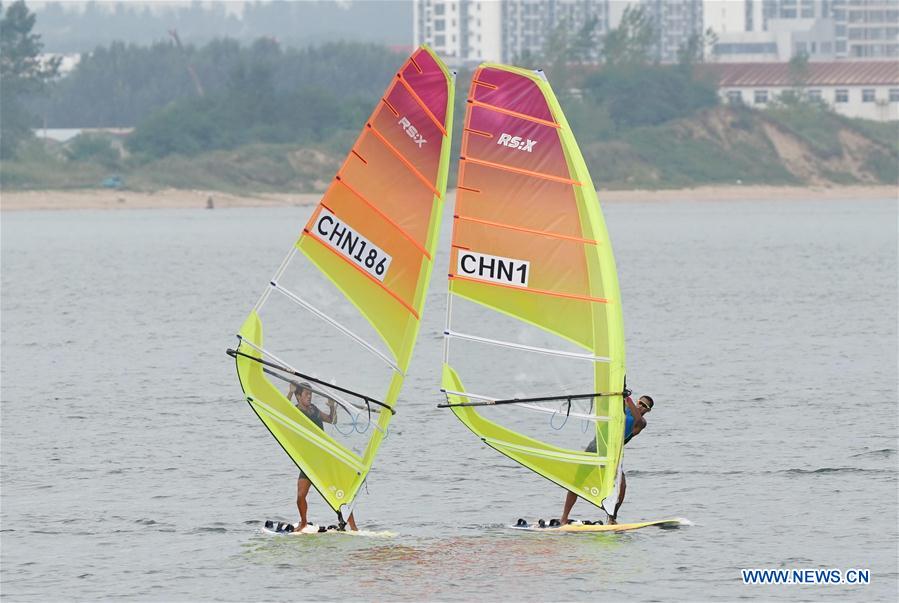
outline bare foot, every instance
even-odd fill
[[[617,521],[616,517],[612,516],[611,515],[608,519],[607,525],[617,525]]]
[[[296,528],[295,531],[300,532],[304,530],[308,523],[304,521],[300,521],[300,522]]]

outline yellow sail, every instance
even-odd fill
[[[487,444],[526,467],[599,506],[614,490],[623,443],[625,352],[620,294],[612,248],[593,184],[570,127],[551,88],[541,72],[485,63],[474,74],[465,115],[449,270],[449,295],[443,386],[448,404],[459,419]],[[463,382],[473,378],[477,371],[466,373],[455,366],[461,355],[449,353],[468,344],[486,346],[497,367],[506,354],[534,355],[575,366],[572,371],[583,389],[550,390],[546,380],[530,380],[523,370],[516,376],[495,368],[493,391],[467,390]],[[455,329],[454,305],[462,298],[489,312],[466,333]],[[510,334],[526,332],[525,325],[546,335],[541,347],[512,339]],[[539,429],[523,432],[532,416],[550,415],[546,438]],[[505,333],[490,338],[481,331],[504,319]],[[512,419],[487,417],[503,406],[518,413]],[[561,434],[565,422],[583,425],[583,433]]]
[[[427,286],[431,275],[447,181],[455,77],[429,48],[417,48],[396,74],[332,182],[267,289],[239,331],[240,345],[229,352],[235,357],[241,386],[252,408],[287,453],[336,512],[352,502],[367,475],[390,422],[418,334]],[[341,375],[350,376],[354,366],[335,366],[336,381],[321,380],[282,359],[278,351],[266,348],[260,314],[271,295],[280,295],[314,315],[323,325],[360,344],[391,369],[385,390],[375,392],[354,390],[341,386]],[[373,328],[381,342],[367,340],[278,281],[299,250]],[[307,383],[321,397],[341,401],[341,407],[354,418],[349,428],[368,438],[361,450],[355,451],[296,408],[283,391],[286,381]],[[361,415],[373,423],[363,431],[356,422]]]

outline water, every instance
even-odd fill
[[[242,401],[231,361],[222,352],[307,216],[310,208],[2,214],[2,593],[7,600],[81,599],[226,600],[442,599],[571,600],[893,599],[897,591],[897,218],[895,202],[638,203],[606,205],[624,296],[630,384],[657,399],[646,430],[627,447],[628,493],[621,520],[686,516],[697,524],[687,529],[612,535],[552,535],[515,532],[502,527],[520,517],[558,517],[564,497],[561,490],[484,447],[449,412],[437,410],[445,285],[436,269],[418,345],[392,429],[357,509],[358,521],[368,529],[394,531],[395,538],[327,537],[270,539],[256,533],[264,518],[295,520],[295,468]],[[743,586],[740,567],[870,568],[869,586]],[[310,497],[312,519],[332,521],[314,492]],[[588,504],[579,502],[574,516],[595,515]],[[339,362],[341,349],[321,348]]]

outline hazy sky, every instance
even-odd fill
[[[300,47],[332,41],[373,42],[396,46],[413,44],[411,0],[318,0],[298,2],[224,2],[172,0],[168,1],[85,2],[80,0],[67,2],[29,2],[28,6],[37,14],[36,33],[41,35],[47,52],[68,53],[86,52],[119,40],[144,45],[167,39],[169,30],[177,29],[185,44],[202,45],[214,38],[231,37],[246,43],[261,37],[272,37],[289,46]],[[155,18],[147,18],[144,12],[149,10]]]
[[[123,4],[134,5],[142,10],[145,6],[154,12],[160,12],[169,8],[186,7],[197,2],[178,0],[158,0],[154,1],[132,0],[120,0]],[[224,5],[227,13],[238,15],[242,13],[245,2],[237,0],[231,0],[216,2],[206,0],[198,2],[200,5],[207,6],[214,4]],[[80,0],[58,0],[52,3],[60,4],[72,10],[82,9],[88,2]],[[26,0],[28,6],[37,11],[41,10],[50,2],[36,1],[30,2]],[[93,3],[99,6],[113,10],[118,2],[101,0]]]

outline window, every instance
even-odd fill
[[[434,30],[440,32],[444,31],[445,29],[445,21],[443,20],[435,20],[434,23]]]
[[[445,35],[435,35],[434,40],[435,47],[436,46],[445,46],[446,42],[445,39]]]
[[[889,101],[892,102],[899,102],[899,88],[893,88],[889,90]]]
[[[768,102],[768,90],[754,90],[754,104],[764,104]]]
[[[437,15],[443,15],[445,11],[445,6],[442,4],[438,4],[434,6],[434,14]]]
[[[875,102],[875,89],[862,89],[862,101],[866,103]]]
[[[849,94],[847,89],[837,89],[835,92],[835,103],[849,103]]]
[[[718,43],[713,48],[713,53],[717,55],[736,54],[776,54],[777,50],[777,43]]]
[[[742,95],[741,91],[737,90],[731,90],[726,93],[727,99],[730,104],[742,104]]]
[[[813,101],[818,102],[822,100],[822,94],[821,90],[817,89],[807,90],[807,97],[809,101]]]

